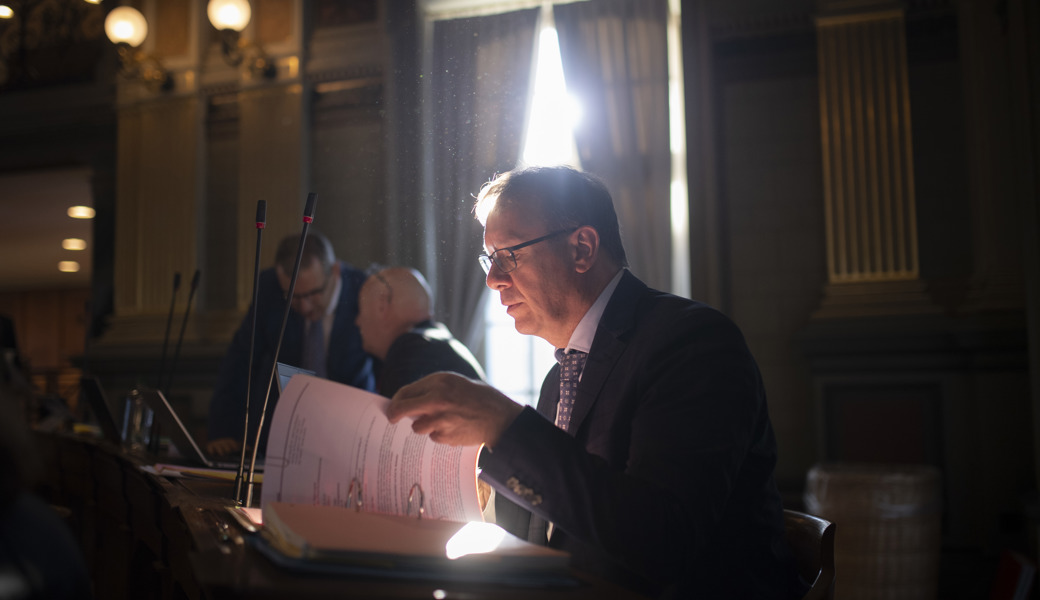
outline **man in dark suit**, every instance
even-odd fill
[[[498,292],[519,332],[544,338],[558,348],[559,361],[544,381],[537,411],[522,407],[489,386],[447,374],[434,374],[397,392],[388,411],[391,421],[414,417],[413,429],[443,443],[463,445],[486,444],[481,456],[481,477],[497,491],[497,521],[515,533],[571,552],[572,566],[657,597],[739,598],[794,598],[801,590],[784,534],[781,501],[773,479],[776,448],[759,371],[737,327],[721,313],[705,305],[650,289],[625,269],[627,262],[610,196],[602,183],[571,168],[553,167],[509,172],[484,187],[476,211],[484,226],[486,284]]]
[[[466,346],[456,339],[444,324],[432,321],[432,304],[430,288],[424,277],[416,270],[403,267],[392,267],[373,272],[361,289],[357,322],[361,335],[364,350],[379,360],[376,370],[377,392],[390,398],[402,386],[439,371],[455,372],[474,379],[484,379],[484,373],[478,362]]]
[[[278,361],[315,372],[318,376],[371,391],[375,389],[371,360],[362,349],[360,334],[355,322],[358,310],[358,292],[365,279],[365,273],[335,258],[331,245],[325,237],[312,230],[306,238]],[[223,361],[210,405],[208,451],[217,456],[240,450],[245,416],[245,401],[253,312],[257,311],[254,355],[249,407],[250,444],[252,443],[270,381],[270,375],[285,309],[285,302],[299,246],[299,235],[293,235],[282,240],[276,252],[275,266],[262,272],[258,284],[258,307],[251,307],[235,335]],[[278,394],[277,385],[271,385],[271,395],[259,443],[262,455]]]

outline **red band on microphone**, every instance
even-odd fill
[[[313,217],[308,216],[304,216],[303,218],[303,222],[309,224],[313,222]]]
[[[264,229],[265,227],[265,223],[261,222],[257,222],[256,225],[257,229]]]

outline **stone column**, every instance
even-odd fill
[[[257,201],[263,199],[267,201],[267,227],[262,252],[262,268],[272,265],[278,242],[286,235],[300,233],[302,226],[302,215],[307,193],[305,188],[308,124],[301,82],[287,85],[241,91],[239,95],[240,166],[239,171],[239,222],[247,224],[254,221]],[[239,237],[237,256],[238,273],[237,304],[242,311],[246,310],[251,301],[253,268],[255,253],[255,234]],[[322,207],[320,195],[315,214],[320,217]]]
[[[1027,182],[1029,148],[1028,135],[1029,110],[1018,104],[1029,98],[1028,83],[1017,69],[1016,61],[1025,60],[1024,34],[1017,34],[1017,29],[1024,26],[1024,4],[986,1],[958,2],[958,18],[963,25],[960,29],[961,57],[965,106],[966,147],[971,208],[973,271],[962,310],[980,312],[1022,309],[1025,301],[1023,282],[1023,240],[1020,234],[1022,220],[1029,205],[1020,199],[1029,197],[1031,182]]]
[[[817,19],[820,109],[828,280],[823,301],[815,317],[838,317],[935,312],[919,273],[910,107],[903,9],[857,2],[857,11],[826,9]]]
[[[196,127],[197,102],[191,97],[166,100],[123,110],[119,115],[116,238],[115,308],[117,317],[165,317],[169,307],[174,272],[181,272],[185,290],[196,267],[195,239],[197,134]],[[140,334],[147,336],[154,331],[150,324]]]

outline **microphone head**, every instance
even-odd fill
[[[256,224],[258,229],[264,228],[266,223],[266,200],[259,200],[257,205],[256,220]]]
[[[191,289],[194,290],[196,289],[200,278],[200,270],[198,269],[197,268],[192,279],[191,285]]]
[[[303,219],[305,223],[311,223],[313,220],[317,193],[312,192],[308,194]]]
[[[174,275],[173,284],[173,288],[175,292],[179,287],[181,280],[181,276],[180,272],[175,272]]]

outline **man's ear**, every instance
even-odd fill
[[[574,252],[575,270],[580,273],[584,273],[591,269],[597,260],[600,246],[600,239],[597,230],[590,226],[582,226],[571,234],[571,246]]]

